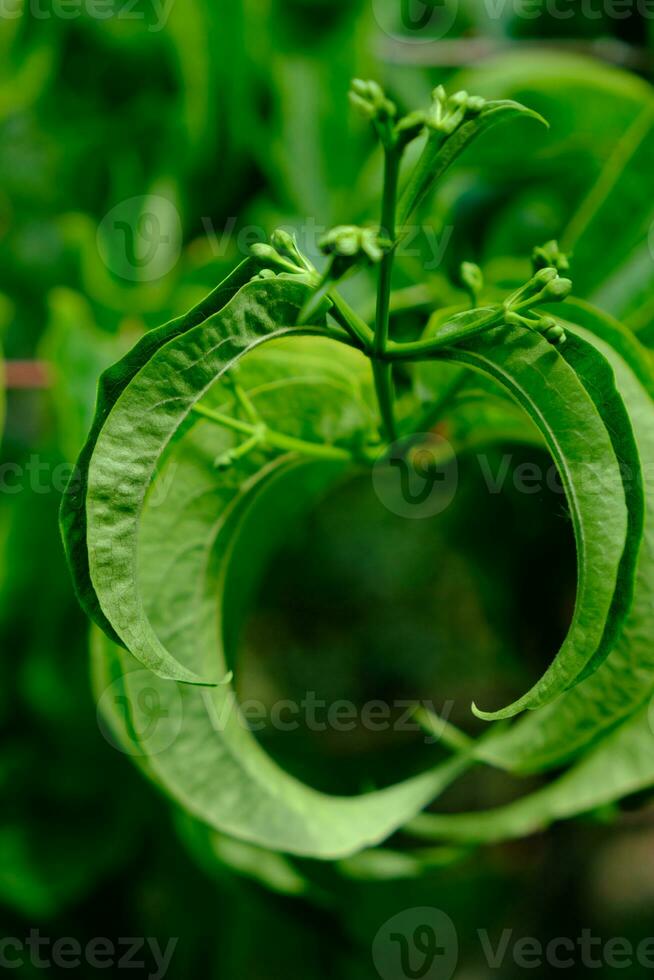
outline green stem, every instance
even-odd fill
[[[264,425],[254,425],[223,414],[198,404],[192,407],[193,412],[222,426],[250,437],[259,436],[260,440],[269,446],[284,451],[296,452],[317,458],[339,461],[351,461],[355,458],[352,453],[339,447],[305,441],[269,429]]]
[[[383,356],[386,352],[389,341],[390,300],[395,249],[397,196],[401,154],[395,145],[385,146],[385,161],[381,224],[381,235],[393,243],[381,261],[378,284],[374,350],[377,356]],[[393,367],[391,363],[375,360],[373,364],[373,373],[384,433],[389,442],[397,439],[397,429],[394,410],[394,390]]]
[[[472,750],[475,746],[474,740],[447,720],[438,716],[435,712],[420,705],[415,711],[415,718],[426,733],[434,738],[448,748],[455,752],[464,752]]]
[[[394,388],[392,370],[393,366],[391,362],[374,359],[371,362],[375,387],[384,433],[389,442],[397,440],[397,429],[394,410]]]
[[[420,360],[451,346],[462,340],[504,324],[507,312],[516,313],[533,308],[539,301],[539,297],[531,296],[516,304],[509,310],[503,307],[495,307],[479,308],[471,312],[480,315],[474,321],[467,323],[446,322],[441,325],[440,332],[436,336],[412,342],[395,343],[389,340],[384,357],[391,362],[398,360]]]
[[[386,355],[390,360],[420,360],[451,346],[461,340],[470,337],[504,323],[505,310],[489,307],[487,317],[482,317],[473,324],[458,324],[446,323],[441,326],[442,333],[436,336],[412,342],[395,343],[389,342]]]
[[[254,425],[261,425],[261,419],[254,405],[246,393],[237,382],[232,381],[232,386],[236,400],[245,413],[250,422]]]
[[[372,348],[374,340],[373,332],[365,321],[356,313],[336,290],[332,289],[327,295],[334,305],[332,314],[356,342],[366,351]]]
[[[396,234],[395,216],[396,215],[400,157],[396,147],[385,148],[385,165],[381,225],[381,235],[394,245]],[[385,352],[388,338],[392,274],[394,259],[394,247],[391,247],[384,256],[380,264],[376,318],[375,349],[378,354]]]

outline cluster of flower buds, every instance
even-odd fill
[[[288,275],[303,275],[316,272],[311,264],[302,254],[297,246],[294,236],[283,229],[278,229],[271,235],[270,244],[264,243],[256,243],[250,247],[251,255],[267,265],[253,278],[268,279],[282,272]]]
[[[428,128],[436,132],[449,136],[470,116],[479,115],[486,105],[486,101],[483,97],[470,95],[464,91],[459,91],[449,97],[443,86],[439,86],[432,92],[432,103],[425,116],[425,122]]]
[[[381,261],[385,253],[390,246],[390,242],[382,239],[375,228],[350,225],[342,225],[332,229],[325,234],[318,243],[323,254],[328,255],[360,259],[364,258],[369,264],[375,264]]]
[[[350,101],[369,119],[373,122],[387,122],[394,121],[397,115],[397,107],[392,101],[388,99],[378,83],[371,80],[354,79],[351,84],[351,89],[349,95]]]
[[[428,115],[423,111],[415,111],[397,120],[398,111],[396,105],[387,98],[383,90],[375,81],[354,79],[349,94],[350,100],[372,123],[377,131],[382,143],[387,149],[400,151],[421,134],[425,127]]]
[[[419,136],[426,129],[434,133],[451,136],[468,117],[480,114],[487,102],[483,97],[473,96],[464,91],[458,91],[449,97],[442,85],[432,91],[432,102],[428,110],[416,110],[397,120],[397,106],[388,98],[377,82],[356,79],[351,83],[350,100],[374,125],[384,146],[388,149],[402,149]]]
[[[532,254],[532,259],[533,267],[535,272],[550,267],[554,268],[560,273],[568,272],[570,268],[569,255],[561,251],[557,240],[551,240],[544,245],[535,248]]]
[[[523,286],[508,297],[503,303],[505,323],[523,326],[542,335],[550,343],[556,347],[566,341],[565,330],[550,316],[531,317],[524,315],[521,311],[539,304],[563,301],[569,296],[572,289],[572,283],[569,279],[560,277],[557,268],[550,266],[541,269]]]
[[[338,280],[353,267],[363,265],[373,265],[379,263],[392,245],[390,241],[381,237],[377,228],[348,225],[334,227],[324,235],[319,242],[319,247],[323,253],[331,258],[330,279]]]

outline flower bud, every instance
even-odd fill
[[[573,285],[571,279],[561,278],[557,278],[547,283],[542,292],[542,301],[561,301],[567,298],[572,291]]]
[[[554,267],[559,273],[569,271],[570,265],[568,255],[560,250],[557,240],[551,240],[541,247],[535,248],[532,255],[532,261],[535,270],[541,269],[545,267]]]

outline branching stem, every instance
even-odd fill
[[[260,442],[272,448],[290,452],[297,452],[304,455],[322,459],[341,461],[353,461],[355,457],[350,451],[336,446],[306,441],[270,429],[262,423],[258,425],[240,420],[216,411],[200,404],[196,404],[192,409],[194,413],[210,420],[223,427],[247,436],[251,439],[258,436]]]

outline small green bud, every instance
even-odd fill
[[[271,245],[278,251],[284,254],[290,255],[297,251],[296,243],[293,235],[292,235],[284,229],[280,228],[274,231],[271,236]]]
[[[253,256],[264,261],[270,261],[275,262],[278,258],[278,253],[271,245],[261,242],[257,242],[250,247],[250,251]]]
[[[558,275],[556,268],[550,267],[545,267],[539,269],[532,278],[531,282],[537,285],[545,285],[552,281],[557,279]]]
[[[319,247],[324,254],[329,255],[343,259],[358,260],[362,259],[371,264],[375,264],[381,261],[390,247],[391,243],[381,237],[376,229],[345,225],[332,228],[319,242]]]
[[[544,331],[543,336],[548,342],[554,346],[559,346],[565,343],[567,339],[564,329],[559,325],[555,325]]]
[[[369,80],[354,79],[351,84],[351,89],[349,95],[350,101],[370,120],[383,123],[395,119],[397,112],[395,104],[387,98],[381,87],[375,81]]]
[[[232,451],[228,450],[217,457],[214,461],[214,466],[218,471],[223,472],[228,469],[233,465],[234,460]]]
[[[486,103],[484,98],[476,96],[470,96],[466,91],[459,91],[448,98],[445,88],[441,85],[434,89],[432,96],[432,105],[427,115],[427,124],[432,130],[450,136],[460,126],[469,115],[478,115],[483,109]]]
[[[480,96],[468,96],[467,109],[470,114],[477,115],[482,112],[486,104],[486,99]]]
[[[276,229],[271,236],[271,243],[278,253],[289,259],[300,269],[308,271],[314,271],[311,264],[300,251],[295,240],[295,236],[283,229]]]
[[[280,272],[284,272],[293,275],[304,273],[306,270],[306,266],[297,264],[296,258],[289,258],[284,255],[274,246],[263,242],[253,244],[250,248],[251,255],[263,262],[265,262]],[[281,242],[286,243],[284,235],[288,233],[282,233]],[[297,252],[299,261],[301,257]]]
[[[507,325],[523,327],[531,331],[542,335],[544,339],[554,346],[559,346],[566,342],[567,337],[563,328],[550,316],[544,316],[535,318],[526,316],[512,311],[506,311],[504,315],[504,320]]]
[[[479,266],[470,262],[463,262],[460,269],[460,278],[463,285],[471,295],[475,303],[484,286],[484,281],[483,274]]]
[[[542,292],[541,301],[561,301],[566,299],[572,291],[573,285],[571,279],[561,278],[556,278],[547,283]]]
[[[556,269],[552,267],[547,267],[541,269],[523,286],[510,295],[504,302],[504,308],[510,310],[527,303],[554,302],[566,299],[572,289],[572,280],[560,278]]]
[[[551,240],[541,247],[536,247],[533,252],[532,259],[534,269],[537,270],[547,267],[554,267],[559,273],[569,271],[570,267],[569,256],[560,250],[557,240]]]

